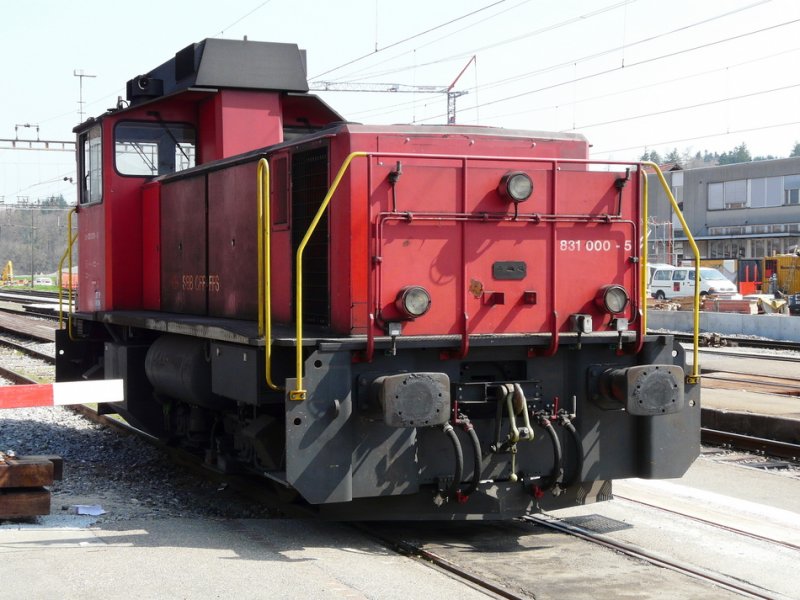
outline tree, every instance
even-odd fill
[[[719,158],[719,164],[722,165],[747,162],[751,162],[752,158],[745,142],[742,142],[742,144],[736,147],[730,152],[723,153]]]
[[[668,163],[672,163],[681,164],[681,155],[677,149],[678,148],[674,148],[673,150],[668,153],[665,157],[665,161]]]
[[[641,161],[646,161],[653,162],[657,164],[661,164],[662,160],[660,155],[654,150],[650,151],[645,151],[640,158]]]
[[[0,261],[4,266],[9,259],[13,262],[15,271],[18,276],[41,273],[50,274],[57,269],[60,258],[65,250],[67,241],[66,222],[67,206],[59,206],[63,199],[59,196],[38,200],[33,204],[24,205],[5,204],[0,211]]]
[[[792,157],[800,157],[800,142],[795,142],[794,146],[789,156]]]

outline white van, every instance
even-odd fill
[[[669,264],[663,263],[648,263],[647,266],[648,270],[647,277],[647,293],[648,297],[653,296],[652,292],[651,287],[654,275],[659,269],[670,269],[674,268]]]
[[[651,295],[657,299],[664,299],[678,297],[689,297],[694,295],[695,287],[695,272],[693,267],[668,267],[655,270],[650,285]],[[700,267],[700,295],[714,294],[731,295],[738,293],[736,286],[717,270],[712,268]]]

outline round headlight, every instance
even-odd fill
[[[607,285],[600,289],[594,301],[604,310],[612,314],[617,314],[624,311],[629,301],[629,297],[625,288],[619,285]]]
[[[499,194],[516,203],[525,201],[530,197],[533,191],[533,183],[530,177],[526,173],[519,171],[513,171],[507,173],[502,177],[498,186],[498,192]]]
[[[422,286],[409,286],[402,289],[398,294],[396,301],[396,305],[399,310],[408,317],[413,318],[419,317],[423,315],[429,310],[431,303],[431,299],[429,293]]]

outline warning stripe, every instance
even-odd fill
[[[27,385],[0,386],[0,409],[6,409],[103,402],[119,402],[124,400],[123,385],[123,379],[98,380]]]

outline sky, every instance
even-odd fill
[[[348,120],[366,123],[444,123],[447,113],[445,92],[455,81],[457,123],[540,131],[580,132],[590,140],[593,159],[635,161],[646,151],[727,152],[744,142],[753,156],[788,156],[800,136],[800,3],[796,0],[553,0],[226,0],[139,0],[131,2],[40,0],[0,0],[0,50],[5,78],[0,101],[0,139],[73,140],[72,128],[79,122],[79,79],[73,73],[83,71],[84,117],[100,115],[124,96],[126,81],[161,64],[187,45],[209,37],[295,43],[307,51],[309,81],[316,88],[328,81],[352,91],[315,91]],[[0,141],[0,199],[8,206],[25,197],[33,201],[58,194],[75,201],[73,153],[10,150]],[[431,87],[434,92],[374,93],[362,90]]]

